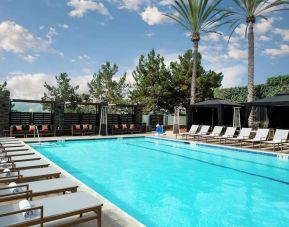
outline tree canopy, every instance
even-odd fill
[[[115,63],[113,66],[110,62],[106,62],[105,64],[101,65],[101,69],[96,73],[93,75],[93,79],[88,83],[89,91],[89,93],[92,99],[98,102],[105,102],[110,103],[123,104],[127,102],[127,98],[128,90],[129,85],[126,82],[126,73],[117,80],[115,78],[117,77],[115,77],[118,72],[118,67]]]
[[[0,96],[9,96],[10,94],[9,90],[7,88],[7,82],[6,81],[2,84],[0,84]]]
[[[133,76],[136,82],[131,93],[131,99],[136,102],[140,103],[144,105],[144,110],[148,112],[152,111],[153,112],[164,110],[169,112],[173,112],[175,106],[180,106],[187,107],[189,106],[191,93],[190,93],[193,56],[192,50],[188,50],[182,55],[180,55],[177,61],[171,62],[169,66],[165,66],[164,59],[160,54],[156,54],[153,49],[146,57],[142,55],[140,58],[139,63],[136,69],[133,73]],[[201,55],[199,55],[199,62],[197,70],[196,87],[196,101],[202,101],[206,99],[213,98],[214,94],[214,89],[220,87],[223,76],[222,73],[217,73],[213,71],[206,71],[201,65]]]
[[[261,84],[257,85],[254,86],[254,99],[259,99],[267,97],[273,96],[279,93],[288,93],[289,91],[289,75],[280,75],[282,76],[270,77],[268,78],[265,84]],[[234,102],[246,102],[247,90],[247,86],[242,86],[244,87],[239,87],[229,88],[219,89],[215,90],[215,97],[220,98],[226,99],[230,100]]]
[[[71,80],[68,75],[67,73],[61,73],[60,75],[55,77],[56,79],[56,86],[50,85],[45,82],[44,86],[47,90],[42,98],[43,101],[51,101],[64,102],[68,102],[67,107],[68,108],[75,109],[76,107],[76,103],[81,101],[81,99],[78,93],[77,92],[79,88],[79,86],[72,86],[70,82]],[[49,109],[51,105],[45,105],[44,104],[43,109]]]

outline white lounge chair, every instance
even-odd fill
[[[258,129],[254,138],[252,139],[244,140],[244,142],[247,142],[252,143],[253,148],[255,144],[258,143],[259,143],[260,146],[258,147],[261,147],[261,142],[266,141],[268,137],[269,133],[269,129]]]
[[[31,154],[27,155],[28,154],[22,154],[24,155],[11,156],[7,155],[6,158],[7,156],[8,161],[15,162],[24,162],[29,161],[40,160],[41,158],[40,156],[35,154]]]
[[[221,143],[223,139],[225,145],[226,142],[226,139],[231,138],[233,138],[235,134],[236,130],[236,127],[228,127],[223,135],[221,136],[214,137],[214,139],[219,140],[220,144]]]
[[[205,138],[206,142],[207,140],[207,139],[216,137],[220,136],[224,127],[222,126],[215,126],[213,130],[210,134],[206,135],[201,135],[202,138]]]
[[[14,162],[10,162],[2,163],[0,165],[0,172],[1,172],[6,168],[8,168],[14,170],[22,170],[26,169],[41,168],[48,167],[49,165],[50,164],[43,160],[35,160],[33,161]]]
[[[207,135],[209,131],[210,127],[209,125],[205,125],[201,126],[201,128],[199,132],[192,134],[188,134],[189,137],[193,137],[195,140],[195,137],[198,137],[203,135]]]
[[[273,145],[273,149],[275,152],[275,148],[276,144],[277,146],[278,147],[284,143],[288,141],[288,138],[289,130],[277,129],[276,129],[273,139],[274,140],[268,141],[262,141],[262,143],[270,144]],[[281,146],[281,151],[283,147]]]
[[[29,201],[25,201],[31,208],[21,210],[19,207],[19,203],[11,204],[0,206],[0,222],[2,226],[31,226],[38,225],[42,226],[46,223],[54,221],[54,226],[58,224],[55,221],[61,220],[62,227],[64,225],[63,221],[65,221],[65,226],[72,226],[76,224],[97,219],[97,226],[101,226],[101,209],[103,204],[98,201],[95,197],[90,194],[86,192],[78,192],[59,196],[55,196],[36,200]],[[28,211],[32,212],[28,218],[23,215],[23,212],[28,212]],[[84,215],[86,214],[92,214],[90,215]]]
[[[0,173],[0,183],[19,182],[25,182],[35,180],[39,180],[44,178],[48,179],[49,178],[53,178],[53,177],[57,178],[60,176],[61,172],[57,169],[53,167],[49,167],[45,168],[33,169],[23,170],[19,170],[17,171],[13,170],[10,172],[10,176],[7,176],[6,173]]]
[[[23,151],[28,150],[30,149],[26,146],[22,147],[12,147],[2,148],[3,151],[6,152]]]
[[[12,148],[16,148],[23,147],[26,145],[22,143],[1,143],[0,147],[3,149]]]
[[[192,125],[189,131],[188,132],[180,133],[178,134],[182,136],[182,138],[186,136],[186,139],[189,134],[193,134],[197,133],[199,126],[200,125]]]
[[[61,193],[65,194],[65,192],[77,192],[78,185],[72,181],[66,178],[57,178],[53,179],[45,180],[29,182],[17,184],[16,185],[14,184],[10,186],[1,187],[0,190],[0,202],[5,202],[20,199],[26,198],[46,195],[50,194]]]
[[[231,138],[227,138],[226,140],[231,141],[236,143],[239,142],[241,143],[240,145],[242,146],[242,143],[245,139],[246,140],[248,140],[250,137],[251,131],[252,133],[252,128],[242,128],[240,131],[239,135],[236,137]]]
[[[35,152],[31,150],[25,150],[23,151],[6,152],[0,152],[0,156],[12,156],[10,157],[16,156],[31,155],[35,154]]]

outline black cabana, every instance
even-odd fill
[[[242,105],[226,100],[220,99],[210,99],[212,100],[207,100],[202,102],[196,103],[190,106],[190,111],[188,122],[188,127],[189,129],[192,124],[207,125],[213,125],[211,126],[220,125],[232,125],[233,121],[234,107],[242,107]]]
[[[274,96],[270,97],[265,97],[267,98],[257,100],[252,102],[246,103],[246,108],[245,119],[248,119],[249,115],[251,111],[252,107],[262,107],[266,108],[267,113],[269,120],[269,127],[272,128],[288,129],[289,127],[289,93],[286,93],[282,94],[278,94]]]

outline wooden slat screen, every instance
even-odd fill
[[[53,124],[53,114],[49,113],[33,113],[33,124],[38,125],[48,124],[51,125]]]
[[[32,122],[32,113],[28,112],[11,112],[10,115],[10,125],[30,125]]]

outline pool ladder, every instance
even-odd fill
[[[39,131],[37,126],[35,126],[34,134],[34,138],[35,138],[37,134],[38,141],[38,144],[41,145],[41,139],[40,141]]]

